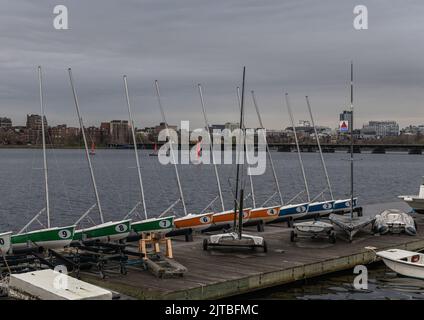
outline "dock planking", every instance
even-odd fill
[[[424,248],[424,215],[417,215],[418,235],[413,237],[404,234],[398,235],[387,235],[381,236],[372,234],[369,227],[356,235],[352,243],[347,242],[343,238],[342,232],[338,232],[338,237],[336,244],[331,244],[325,239],[299,239],[294,243],[290,243],[290,229],[283,224],[266,225],[265,231],[259,234],[265,238],[268,244],[268,252],[264,253],[259,250],[249,250],[219,249],[208,251],[202,251],[202,240],[208,235],[194,235],[194,242],[185,242],[179,239],[173,240],[175,260],[188,268],[188,272],[181,278],[159,279],[141,268],[130,267],[127,275],[110,275],[106,280],[102,280],[94,275],[83,273],[82,279],[91,283],[120,292],[125,295],[138,299],[215,299],[228,297],[326,274],[333,272],[350,269],[359,264],[368,264],[375,261],[375,255],[364,247],[369,246],[376,247],[380,250],[391,248],[400,248],[408,250],[420,250]],[[364,214],[376,214],[387,208],[396,208],[409,210],[403,203],[395,202],[385,204],[369,205],[364,208]],[[245,232],[252,234],[257,234],[255,227],[245,228]]]

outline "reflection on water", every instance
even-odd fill
[[[399,276],[386,267],[383,263],[377,263],[368,267],[368,274],[369,278],[367,290],[356,290],[353,286],[355,275],[352,270],[338,273],[292,284],[258,292],[246,296],[247,298],[262,299],[288,299],[311,300],[362,300],[391,299],[395,300],[424,299],[424,280],[410,278]]]

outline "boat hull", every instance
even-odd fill
[[[280,206],[277,206],[273,207],[265,207],[257,208],[250,210],[249,221],[249,222],[262,221],[270,221],[274,220],[279,217],[278,216],[280,211]]]
[[[45,229],[28,232],[11,236],[11,240],[12,250],[37,247],[42,247],[48,249],[56,249],[63,248],[69,245],[72,241],[75,234],[75,226],[67,226],[69,227],[53,228]]]
[[[406,203],[416,212],[422,214],[424,214],[424,198],[422,198],[415,196],[399,196],[399,198],[403,200]]]
[[[12,232],[6,232],[0,234],[0,255],[8,253],[11,247],[11,238]]]
[[[329,232],[333,229],[333,225],[331,224],[319,221],[306,221],[308,222],[295,223],[294,226],[297,231],[305,233],[318,233]]]
[[[424,254],[419,253],[400,249],[390,249],[388,250],[376,252],[376,255],[381,258],[382,258],[387,267],[399,274],[409,277],[424,279]]]
[[[387,265],[386,266],[395,272],[401,275],[420,279],[424,279],[424,266],[420,266],[416,265],[408,264],[386,258],[383,258],[383,262]]]
[[[279,218],[291,218],[295,219],[300,218],[306,215],[308,211],[308,203],[301,203],[303,204],[287,205],[281,206],[279,212]]]
[[[186,216],[180,218],[174,219],[174,224],[175,230],[191,229],[193,230],[200,231],[206,229],[211,226],[212,222],[212,217],[213,213],[206,213],[204,214],[189,214]]]
[[[166,233],[172,230],[174,225],[174,216],[169,216],[171,217],[156,218],[148,219],[136,222],[131,223],[131,228],[134,232],[138,233],[149,232],[155,232]]]
[[[131,230],[131,219],[115,222],[109,222],[89,228],[77,230],[75,231],[74,240],[77,241],[98,241],[102,242],[117,241],[127,238]]]
[[[213,214],[213,225],[218,226],[220,226],[230,224],[234,222],[234,210],[228,210],[230,211],[226,211]],[[246,207],[243,211],[243,223],[249,222],[249,218],[251,209]]]
[[[308,211],[307,215],[314,216],[318,216],[316,215],[322,216],[327,215],[333,212],[334,206],[334,199],[330,201],[316,202],[310,203],[308,207]]]
[[[342,199],[340,200],[336,200],[334,203],[334,211],[337,212],[346,212],[350,211],[350,205],[351,199]],[[356,208],[357,206],[357,198],[354,198],[353,201],[353,208]]]

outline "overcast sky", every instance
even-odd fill
[[[36,67],[40,64],[44,70],[46,111],[50,124],[77,124],[66,68],[72,67],[83,115],[87,125],[98,125],[102,120],[123,119],[127,116],[121,75],[127,74],[132,98],[136,125],[140,127],[153,125],[161,120],[152,85],[155,79],[159,80],[165,110],[169,123],[178,124],[182,120],[190,120],[195,128],[203,124],[196,83],[203,83],[205,100],[211,124],[238,120],[235,87],[240,85],[243,65],[247,65],[247,90],[255,90],[265,126],[277,129],[290,125],[283,100],[283,90],[289,92],[296,120],[308,119],[304,95],[309,95],[317,123],[335,128],[338,124],[338,115],[349,103],[349,63],[352,58],[355,65],[355,87],[356,127],[370,120],[396,120],[402,125],[424,123],[424,110],[422,103],[424,96],[424,5],[423,1],[351,0],[208,0],[130,0],[114,1],[110,0],[68,1],[0,0],[0,116],[10,116],[16,124],[24,124],[26,113],[39,113],[38,90]],[[359,4],[367,5],[369,13],[369,29],[360,31],[353,29],[353,7]],[[66,5],[69,11],[69,30],[54,30],[53,25],[53,7],[58,4]],[[246,98],[247,126],[258,125],[249,94]]]

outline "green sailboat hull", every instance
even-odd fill
[[[11,241],[12,249],[19,249],[35,247],[40,247],[52,249],[62,248],[68,246],[73,239],[75,231],[75,226],[67,226],[69,227],[43,229],[24,233],[11,236]]]
[[[115,222],[109,222],[98,225],[90,228],[77,230],[75,231],[74,240],[77,241],[88,241],[92,240],[103,241],[116,241],[124,239],[128,236],[131,230],[131,219]]]
[[[172,230],[174,226],[174,216],[168,216],[170,217],[157,218],[153,218],[140,221],[132,223],[131,228],[134,232],[138,233],[147,232],[164,232],[164,233],[168,232]]]

